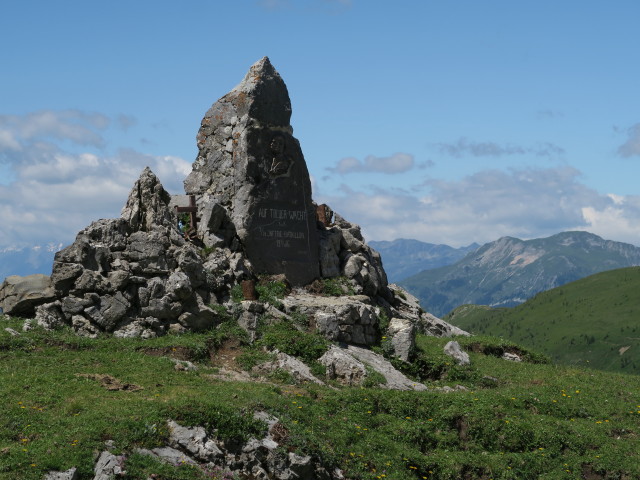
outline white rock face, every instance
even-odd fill
[[[345,349],[332,345],[328,351],[318,361],[327,368],[327,377],[330,379],[336,379],[342,384],[348,386],[356,386],[361,384],[366,377],[367,373],[365,365],[350,354]]]
[[[5,315],[32,316],[35,308],[37,306],[52,300],[55,298],[54,291],[51,285],[51,281],[49,276],[41,274],[35,274],[23,277],[15,275],[9,276],[0,285],[0,307]]]
[[[283,352],[276,352],[276,360],[258,365],[252,369],[257,373],[273,372],[278,369],[285,371],[292,375],[295,380],[299,382],[306,382],[315,383],[320,385],[324,385],[324,383],[312,374],[308,366],[298,359]]]
[[[391,337],[391,341],[394,351],[394,355],[404,361],[409,361],[410,356],[415,346],[415,326],[409,319],[397,318],[392,318],[389,325],[387,334]]]
[[[444,349],[444,353],[452,357],[458,365],[470,365],[470,360],[469,355],[463,351],[461,347],[457,341],[450,341],[445,345]]]
[[[301,313],[314,318],[318,332],[333,341],[353,344],[368,345],[374,344],[378,341],[379,310],[371,304],[371,299],[365,295],[334,297],[326,297],[302,293],[286,297],[283,302],[286,313],[290,315],[294,312]]]

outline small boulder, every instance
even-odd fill
[[[396,318],[392,318],[388,328],[388,334],[391,338],[391,343],[393,347],[395,356],[406,362],[409,361],[410,356],[415,346],[415,328],[413,323],[406,319]]]
[[[36,306],[55,300],[55,293],[52,287],[50,277],[42,274],[34,274],[22,277],[15,275],[7,277],[0,286],[0,305],[4,314],[29,317],[34,315]]]
[[[193,428],[183,427],[174,421],[170,420],[167,423],[169,431],[169,438],[170,446],[174,448],[184,449],[191,454],[197,459],[205,462],[214,460],[223,456],[223,453],[214,440],[208,438],[204,427],[191,427]]]
[[[364,364],[348,354],[345,350],[334,345],[332,345],[328,351],[317,361],[326,367],[326,376],[330,379],[335,379],[344,385],[351,386],[356,386],[361,384],[367,375],[366,368]]]
[[[94,470],[95,475],[93,480],[112,480],[118,476],[124,476],[126,473],[124,469],[124,456],[117,456],[107,451],[103,451],[100,455],[95,465]]]
[[[444,348],[444,353],[452,357],[458,365],[470,365],[470,359],[468,353],[464,352],[461,347],[457,341],[449,341]]]
[[[323,385],[324,383],[314,376],[311,372],[308,366],[298,359],[283,352],[277,352],[275,360],[255,366],[253,370],[257,373],[264,373],[273,372],[277,370],[283,370],[287,372],[298,382],[308,382]]]
[[[520,356],[516,354],[512,353],[506,352],[502,355],[502,359],[515,362],[521,362],[522,360]]]
[[[74,467],[64,472],[59,472],[51,471],[44,476],[43,480],[78,480],[79,478],[77,473],[77,469]]]

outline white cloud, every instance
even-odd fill
[[[638,155],[640,155],[640,123],[637,123],[628,129],[628,138],[626,142],[618,148],[618,153],[623,157],[628,157]]]
[[[570,167],[548,169],[525,169],[508,171],[482,171],[457,181],[427,180],[412,193],[389,190],[355,191],[343,186],[341,195],[319,197],[317,201],[328,204],[345,218],[361,225],[367,238],[371,240],[391,240],[397,238],[413,238],[432,243],[441,243],[457,246],[467,245],[473,242],[485,243],[507,235],[525,239],[543,237],[567,230],[586,230],[608,239],[640,244],[640,197],[612,197],[601,194],[580,183],[580,171]]]
[[[24,115],[0,115],[0,131],[10,132],[12,136],[26,142],[36,140],[43,141],[47,139],[65,140],[79,145],[99,147],[104,146],[104,138],[97,130],[104,130],[110,123],[108,117],[99,113],[89,113],[73,110],[54,111],[50,110],[42,110]]]
[[[130,127],[134,126],[137,122],[136,118],[132,116],[123,114],[119,114],[117,118],[117,123],[118,125],[122,130],[127,131]]]
[[[402,173],[407,171],[414,167],[414,157],[410,154],[398,152],[388,157],[378,157],[371,155],[368,156],[362,161],[352,157],[343,158],[337,163],[336,167],[326,169],[332,172],[342,174],[357,173],[355,172],[366,173],[380,173],[393,174]]]
[[[433,144],[441,153],[460,158],[467,155],[478,157],[488,156],[489,157],[495,157],[519,155],[532,155],[542,157],[553,157],[561,155],[565,153],[564,149],[556,145],[546,142],[540,143],[534,146],[526,147],[515,145],[503,145],[493,142],[481,142],[471,141],[463,137],[452,143],[439,143]]]
[[[616,206],[608,206],[602,209],[598,209],[591,207],[584,207],[582,212],[586,222],[589,224],[588,230],[601,236],[605,236],[608,239],[622,239],[628,243],[631,243],[636,245],[640,244],[640,220],[638,215],[640,212],[627,208],[622,205]]]
[[[1,135],[0,139],[13,141],[0,141],[0,159],[4,159],[14,178],[6,184],[0,186],[0,245],[44,243],[52,241],[70,243],[78,231],[96,219],[118,217],[133,184],[145,166],[149,166],[160,179],[167,190],[176,193],[183,193],[182,181],[191,170],[191,163],[176,156],[154,156],[128,149],[123,149],[114,154],[82,151],[84,147],[103,143],[102,136],[95,132],[109,124],[109,119],[101,115],[72,111],[58,112],[40,112],[23,116],[0,116],[0,128],[6,128],[12,137]],[[65,148],[69,141],[73,146],[72,150]]]
[[[21,150],[21,146],[11,131],[5,130],[0,129],[0,151],[5,150],[12,150],[17,151]]]

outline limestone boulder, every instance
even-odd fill
[[[425,334],[440,337],[467,336],[471,336],[471,334],[427,312],[421,314],[417,327]]]
[[[304,383],[313,383],[323,385],[324,383],[313,375],[309,367],[298,359],[283,352],[276,352],[274,360],[257,365],[253,369],[254,373],[264,374],[267,373],[272,373],[278,370],[287,371],[297,382]]]
[[[126,473],[124,466],[125,457],[115,455],[108,451],[103,451],[100,455],[94,467],[94,480],[112,480],[115,478],[124,476]]]
[[[363,345],[374,345],[379,339],[379,309],[371,304],[371,299],[365,295],[336,297],[326,297],[302,293],[287,296],[283,301],[284,311],[289,315],[296,313],[306,315],[318,331],[328,339],[332,341]]]
[[[470,359],[468,353],[464,352],[461,347],[457,341],[449,341],[444,348],[444,353],[452,357],[457,364],[462,366],[470,364]]]
[[[59,472],[51,471],[44,476],[42,480],[79,480],[79,476],[75,467],[63,472]]]
[[[49,276],[41,274],[35,274],[27,276],[11,276],[7,277],[0,286],[0,306],[5,314],[18,316],[29,317],[34,315],[36,306],[55,300],[55,293]]]
[[[169,444],[172,448],[187,450],[194,458],[204,462],[212,462],[219,458],[223,457],[223,453],[214,439],[209,438],[203,427],[183,427],[174,421],[170,420],[167,422],[169,433]]]
[[[335,380],[346,386],[356,386],[362,384],[367,375],[366,368],[364,364],[348,353],[345,349],[332,345],[330,349],[317,361],[326,367],[326,375],[328,379]]]
[[[399,371],[387,360],[382,356],[368,349],[352,345],[346,347],[347,353],[364,364],[367,365],[380,374],[385,378],[385,383],[378,386],[381,388],[396,390],[417,390],[419,391],[428,389],[425,385],[418,382],[414,382]]]
[[[415,327],[411,320],[399,318],[392,318],[388,327],[387,334],[390,340],[395,356],[406,362],[409,361],[415,346]]]
[[[121,218],[135,231],[150,231],[158,226],[173,227],[176,221],[170,209],[167,207],[171,199],[169,194],[166,192],[149,167],[146,167],[137,182],[135,183],[132,191],[128,198],[126,203],[121,212]]]

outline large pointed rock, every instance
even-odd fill
[[[121,217],[128,222],[134,231],[140,230],[144,231],[148,231],[152,230],[154,226],[173,226],[174,220],[169,209],[169,205],[171,198],[151,169],[147,166],[143,171],[138,179],[135,183],[124,207],[121,212]]]
[[[311,196],[311,185],[306,163],[298,141],[292,135],[293,130],[290,124],[291,106],[286,85],[266,56],[252,66],[242,82],[213,105],[203,118],[197,138],[199,152],[192,171],[184,182],[186,192],[216,203],[225,208],[247,257],[256,273],[285,274],[293,285],[304,285],[319,277],[318,240],[315,211]]]

